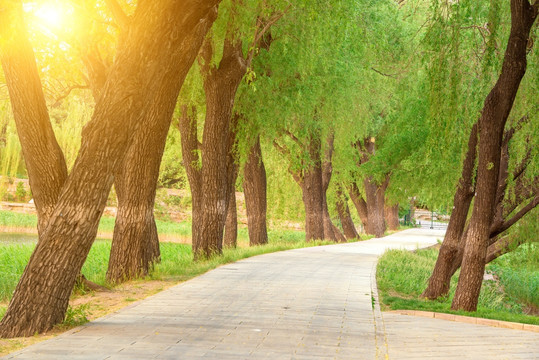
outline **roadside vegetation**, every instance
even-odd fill
[[[393,250],[386,252],[380,259],[377,269],[377,277],[380,300],[385,310],[393,310],[406,309],[439,312],[539,325],[539,247],[537,243],[531,243],[522,246],[516,250],[500,257],[487,266],[486,272],[492,280],[483,280],[477,312],[451,311],[451,301],[455,292],[460,271],[452,277],[450,291],[448,296],[434,300],[427,300],[421,297],[430,276],[438,255],[438,249],[432,248],[413,251]]]

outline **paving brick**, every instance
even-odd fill
[[[385,359],[386,351],[390,359],[536,359],[539,352],[539,333],[441,320],[445,315],[434,314],[432,318],[374,312],[371,303],[373,268],[378,256],[388,248],[403,248],[412,249],[433,244],[444,235],[439,231],[411,229],[385,238],[352,243],[293,250],[254,257],[221,267],[77,329],[9,355],[5,359],[56,359],[60,360],[129,359],[367,359]]]

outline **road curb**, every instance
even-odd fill
[[[481,318],[472,317],[453,314],[441,313],[425,311],[411,310],[393,310],[386,312],[396,314],[432,318],[451,321],[496,327],[503,328],[535,332],[539,333],[539,326],[535,325],[512,322]]]

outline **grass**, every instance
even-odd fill
[[[27,229],[34,232],[37,227],[37,215],[31,214],[18,213],[10,211],[0,211],[0,227],[22,230]],[[191,235],[191,222],[176,222],[160,220],[156,220],[157,229],[160,234],[164,234],[169,236],[188,237]],[[103,216],[100,221],[98,231],[102,233],[113,233],[114,228],[115,217]]]
[[[251,247],[239,247],[235,249],[225,249],[222,256],[217,256],[208,260],[193,263],[191,245],[175,243],[161,243],[161,263],[157,264],[147,279],[152,280],[183,281],[203,273],[220,265],[232,262],[255,255],[289,249],[326,244],[331,242],[304,242],[305,233],[295,231],[274,231],[269,232],[270,241],[268,245]],[[13,243],[0,244],[0,302],[8,302],[11,296],[35,246],[34,243],[17,244]],[[107,240],[99,240],[94,243],[83,267],[82,272],[89,280],[104,286],[111,286],[106,281],[105,277],[110,253],[111,242]],[[6,311],[0,305],[0,316]]]
[[[401,250],[391,250],[387,252],[380,258],[377,269],[377,278],[381,301],[385,309],[409,309],[439,312],[525,323],[539,325],[539,317],[527,315],[523,312],[522,295],[527,293],[534,302],[537,296],[536,288],[538,281],[539,269],[531,271],[524,271],[514,278],[500,276],[500,282],[492,281],[485,281],[482,287],[477,312],[451,311],[451,300],[454,295],[459,272],[453,277],[448,297],[434,301],[422,299],[420,295],[425,288],[437,258],[438,250],[434,249],[425,249],[412,252]],[[488,267],[488,271],[515,274],[502,262],[506,260],[501,257],[497,264]],[[508,289],[514,289],[520,296],[512,296]],[[531,287],[528,278],[535,279]],[[511,254],[517,258],[522,258],[517,254]],[[519,262],[515,260],[515,265]]]

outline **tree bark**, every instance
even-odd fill
[[[238,222],[237,217],[236,196],[235,191],[231,191],[229,195],[227,214],[225,223],[224,238],[224,246],[228,248],[236,248],[237,244],[237,240]]]
[[[196,107],[192,107],[191,112],[189,112],[187,106],[182,106],[182,113],[179,120],[179,128],[181,135],[181,141],[183,162],[190,187],[192,199],[192,238],[199,238],[199,227],[194,225],[200,223],[200,219],[202,206],[201,163],[200,155],[201,145],[198,139]]]
[[[304,203],[306,220],[305,228],[306,230],[306,241],[324,239],[324,217],[322,172],[321,155],[321,144],[319,135],[311,133],[308,138],[307,151],[311,163],[310,167],[303,171],[302,198]]]
[[[267,184],[265,167],[263,161],[260,143],[260,135],[258,135],[255,142],[251,148],[244,168],[244,181],[243,186],[244,190],[247,216],[250,246],[262,245],[268,243],[267,225],[266,219],[267,209],[267,197],[266,190]]]
[[[67,169],[63,153],[57,142],[51,125],[33,50],[29,41],[23,18],[22,2],[9,2],[4,5],[0,15],[0,35],[2,39],[0,46],[1,61],[9,94],[19,139],[28,174],[31,189],[38,217],[38,233],[42,234],[46,228],[58,199],[61,189],[67,178]]]
[[[379,185],[370,177],[365,177],[364,184],[366,197],[368,225],[368,229],[367,233],[373,235],[378,238],[383,236],[385,231],[384,210],[384,202],[382,196],[385,196],[385,189]]]
[[[398,230],[399,226],[399,204],[394,204],[396,205],[389,206],[385,206],[384,210],[385,220],[388,228],[393,231]]]
[[[118,198],[118,207],[107,274],[107,280],[112,283],[116,283],[147,275],[154,262],[158,262],[160,257],[159,242],[154,216],[154,207],[157,183],[161,160],[164,150],[166,139],[181,83],[175,82],[169,87],[160,88],[153,102],[149,104],[146,112],[148,119],[144,120],[149,125],[140,129],[135,135],[122,165],[115,175],[115,187]],[[216,17],[213,11],[209,16],[198,24],[196,28],[186,35],[181,44],[181,57],[173,60],[167,70],[178,75],[178,78],[184,78],[197,55],[206,34]]]
[[[236,197],[235,186],[239,169],[236,151],[237,143],[237,125],[240,117],[237,113],[232,118],[230,129],[227,160],[227,191],[228,197],[227,212],[225,224],[224,246],[231,248],[235,248],[237,244],[238,227]]]
[[[462,242],[464,230],[468,214],[475,190],[473,185],[477,143],[478,139],[478,126],[477,123],[473,125],[468,142],[468,149],[463,164],[462,173],[454,196],[453,207],[445,237],[440,249],[438,257],[427,287],[421,296],[430,299],[435,299],[448,294],[450,286],[450,280],[454,273],[452,270],[454,262],[460,249],[464,247]]]
[[[369,225],[367,208],[367,204],[364,199],[361,195],[358,188],[356,183],[352,183],[349,188],[349,193],[353,203],[360,218],[361,223],[363,224],[363,228],[365,233],[370,234],[371,232]]]
[[[347,201],[344,194],[341,186],[339,185],[337,188],[337,200],[336,207],[343,230],[346,239],[355,239],[359,238],[359,234],[358,234],[352,219],[351,216]]]
[[[201,55],[204,64],[200,67],[204,77],[204,86],[206,98],[206,117],[204,126],[201,177],[202,205],[199,223],[193,223],[193,227],[198,227],[200,230],[193,234],[193,251],[195,260],[222,254],[223,236],[229,198],[227,188],[227,155],[229,151],[229,140],[230,126],[234,101],[237,89],[246,71],[246,64],[242,54],[242,45],[241,41],[232,40],[232,34],[229,34],[224,42],[222,57],[218,67],[210,66],[212,54],[211,39],[207,39],[203,47]]]
[[[181,2],[169,1],[139,3],[126,37],[120,43],[116,58],[112,67],[103,92],[96,105],[93,117],[83,131],[81,148],[73,169],[62,190],[47,227],[44,231],[16,288],[5,315],[0,324],[0,337],[29,336],[49,329],[55,324],[63,320],[73,286],[97,233],[97,227],[113,181],[113,172],[123,159],[132,137],[140,126],[144,127],[144,104],[150,103],[160,87],[183,81],[176,73],[165,71],[173,60],[178,59],[182,35],[195,27],[219,1],[217,0],[202,2],[193,0]]]
[[[451,308],[455,310],[475,311],[482,283],[491,224],[494,213],[500,165],[501,148],[505,125],[521,81],[526,71],[526,52],[529,33],[537,15],[539,5],[537,1],[532,7],[527,0],[511,0],[511,29],[500,76],[497,82],[487,97],[479,121],[480,132],[478,169],[476,198],[474,203],[470,225],[466,241],[462,266],[458,284]]]
[[[324,238],[330,240],[337,242],[346,242],[346,239],[339,229],[332,222],[327,203],[327,192],[331,179],[333,170],[332,163],[332,156],[334,148],[334,133],[332,130],[327,138],[326,149],[322,165],[322,201],[323,209],[324,231]]]

